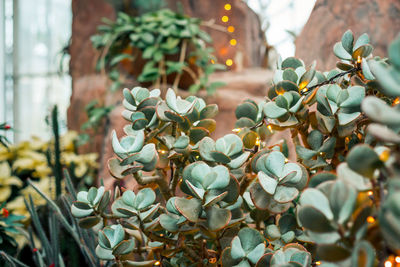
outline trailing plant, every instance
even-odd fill
[[[161,85],[165,90],[169,82],[175,90],[180,85],[184,74],[192,81],[189,90],[193,93],[205,88],[210,95],[222,83],[216,82],[210,83],[208,78],[215,70],[224,69],[223,65],[215,64],[216,58],[212,55],[213,49],[205,45],[211,42],[211,38],[207,33],[200,29],[201,21],[195,18],[191,18],[167,9],[162,9],[154,12],[144,14],[133,18],[122,12],[118,13],[116,21],[103,20],[106,24],[98,27],[99,34],[92,36],[93,46],[101,52],[97,64],[97,70],[106,70],[112,83],[111,89],[116,90],[133,74],[137,74],[136,79],[143,84],[150,84],[158,89]]]

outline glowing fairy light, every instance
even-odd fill
[[[368,216],[367,218],[367,222],[371,224],[375,222],[375,218],[371,216]]]
[[[362,60],[360,56],[358,56],[357,59],[357,63],[360,64]]]
[[[398,263],[400,263],[400,256],[396,256],[395,258],[395,262]]]
[[[225,15],[226,16],[224,16],[221,18],[222,22],[226,22],[225,23],[229,21],[229,17]]]
[[[272,133],[273,132],[272,127],[273,126],[269,125],[267,127],[270,132]]]
[[[237,133],[238,133],[243,129],[239,128],[236,128],[231,131]]]
[[[162,150],[158,150],[158,151],[160,154],[164,154],[168,153],[168,151]]]
[[[372,196],[373,194],[373,192],[372,191],[368,191],[367,195],[368,193],[368,196]]]
[[[398,105],[400,102],[400,98],[398,97],[393,101],[393,105]]]
[[[237,42],[237,40],[235,39],[231,39],[230,41],[230,45],[235,46],[236,46]]]
[[[215,61],[212,59],[209,61],[213,64],[215,64]]]
[[[391,261],[387,260],[384,264],[385,267],[392,267],[393,265]]]
[[[229,4],[225,4],[224,7],[224,9],[228,11],[231,10],[231,5]]]
[[[379,158],[381,161],[386,162],[390,157],[390,151],[388,150],[384,150],[381,154],[380,152]]]
[[[156,266],[158,266],[162,263],[160,261],[156,261],[154,264]]]
[[[255,145],[258,146],[260,145],[261,141],[259,137],[257,137],[256,140]]]
[[[322,262],[318,261],[314,263],[317,265],[321,265],[321,263]]]
[[[227,59],[225,63],[227,66],[232,66],[233,64],[233,60],[231,59]]]
[[[233,33],[235,31],[235,27],[233,26],[228,26],[227,29],[228,32]]]

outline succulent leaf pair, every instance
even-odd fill
[[[320,87],[316,95],[317,103],[317,118],[323,127],[325,132],[331,132],[336,124],[336,117],[338,122],[339,126],[346,126],[353,122],[361,115],[360,108],[361,103],[365,96],[365,88],[361,86],[352,86],[346,89],[342,89],[338,84],[333,84],[331,85],[327,85]],[[342,134],[340,130],[338,134]]]
[[[305,96],[301,97],[297,92],[289,91],[277,96],[274,100],[265,104],[263,108],[263,111],[266,117],[272,119],[279,119],[275,124],[282,126],[292,126],[298,123],[298,120],[295,115],[303,106],[302,102]]]
[[[135,87],[131,90],[126,88],[122,91],[124,96],[123,105],[126,109],[122,114],[125,119],[132,122],[132,128],[135,130],[140,130],[146,127],[151,127],[155,125],[157,121],[156,108],[157,103],[160,101],[160,90],[156,89],[149,91],[148,89],[141,87]]]
[[[99,231],[98,240],[99,244],[96,248],[96,254],[100,259],[107,260],[113,260],[117,256],[118,256],[130,253],[134,249],[135,243],[132,239],[124,240],[125,236],[125,232],[123,228],[120,224],[108,226]]]
[[[100,204],[104,204],[100,203],[105,192],[105,188],[102,186],[98,188],[92,187],[88,190],[90,191],[80,191],[77,195],[77,201],[74,202],[71,207],[71,211],[72,215],[78,218],[81,218],[86,217],[92,214],[93,214],[95,208],[96,209]]]
[[[158,160],[158,155],[154,144],[152,143],[144,145],[144,130],[134,131],[129,131],[125,128],[126,135],[119,142],[115,129],[112,133],[112,146],[114,153],[121,159],[113,158],[109,160],[108,164],[111,174],[116,178],[123,179],[127,174],[136,172],[139,170],[150,171],[154,169]]]
[[[308,176],[304,168],[300,165],[296,163],[287,163],[284,155],[278,151],[273,151],[263,155],[256,160],[254,172],[255,170],[257,173],[258,181],[252,185],[250,192],[252,200],[255,205],[258,209],[264,210],[268,209],[271,213],[281,213],[288,209],[292,200],[293,200],[299,195],[299,191],[303,189],[306,185],[308,180]]]
[[[245,227],[241,229],[238,233],[233,239],[230,247],[226,248],[223,252],[221,257],[222,261],[222,266],[226,267],[231,266],[242,267],[255,265],[264,254],[266,245],[264,239],[260,233],[254,229]]]
[[[199,144],[199,148],[200,154],[203,159],[207,161],[220,163],[225,164],[232,169],[236,169],[242,166],[245,161],[246,161],[250,154],[249,152],[244,152],[243,142],[237,135],[233,134],[229,134],[220,138],[216,141],[208,137],[202,139]]]
[[[297,156],[303,160],[303,164],[312,169],[319,168],[327,166],[326,159],[331,159],[333,156],[336,143],[336,137],[329,137],[324,140],[324,136],[320,131],[316,130],[312,130],[307,137],[307,142],[310,147],[306,148],[302,146],[296,146],[296,150]]]

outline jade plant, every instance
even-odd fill
[[[111,136],[113,149],[116,155],[107,165],[111,173],[118,181],[115,188],[99,187],[80,192],[74,202],[69,202],[78,225],[97,237],[95,244],[96,260],[119,266],[274,266],[383,266],[395,261],[400,249],[400,215],[399,211],[400,179],[399,149],[400,139],[400,87],[400,36],[389,46],[389,58],[373,57],[368,35],[362,35],[356,42],[351,31],[347,31],[333,51],[339,57],[338,68],[327,72],[316,71],[315,64],[306,67],[302,61],[292,57],[280,62],[266,98],[259,103],[247,100],[237,107],[234,133],[228,133],[215,141],[210,134],[215,128],[214,117],[218,111],[218,107],[193,96],[181,98],[170,88],[164,96],[156,89],[149,91],[143,88],[124,90],[124,117],[129,123],[123,128],[126,135],[120,139],[114,131]],[[270,137],[277,132],[286,141],[274,143]]]
[[[216,71],[225,69],[224,65],[216,64],[216,59],[213,55],[213,49],[207,45],[212,41],[210,36],[201,29],[202,24],[200,19],[188,17],[167,9],[162,9],[133,17],[119,11],[116,21],[104,20],[105,24],[98,27],[99,33],[91,38],[93,45],[100,53],[97,64],[97,70],[106,71],[112,83],[111,89],[116,90],[129,79],[134,78],[142,84],[149,84],[166,89],[168,83],[175,88],[187,86],[181,82],[183,78],[191,80],[189,90],[194,93],[204,88],[210,94],[214,93],[217,87],[223,84],[219,82],[209,82],[209,75]]]

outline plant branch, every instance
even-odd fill
[[[184,62],[187,48],[187,44],[188,42],[185,38],[182,43],[181,51],[179,59],[179,63],[183,64],[182,63]],[[182,71],[184,71],[182,70],[179,72],[178,72],[174,80],[173,85],[173,89],[176,91],[178,88],[179,83],[182,75]]]

